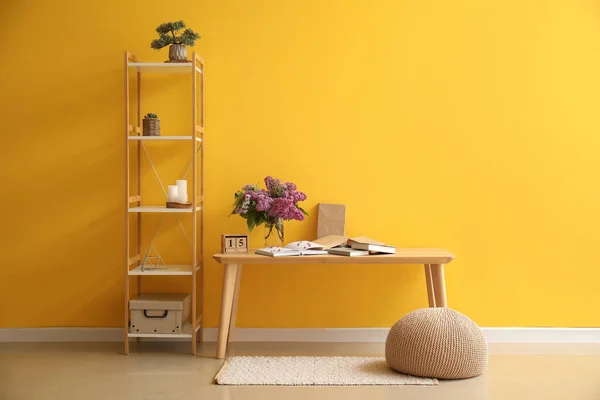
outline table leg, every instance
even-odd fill
[[[444,273],[444,266],[441,264],[432,264],[430,265],[434,291],[435,303],[436,307],[447,307],[447,302],[445,282]]]
[[[436,307],[435,293],[434,288],[432,274],[431,267],[429,264],[425,264],[424,267],[426,280],[426,284],[428,299],[428,304],[430,308],[435,307]]]
[[[224,274],[222,295],[221,304],[220,324],[219,325],[217,346],[216,359],[223,359],[226,353],[227,341],[228,336],[235,289],[235,285],[238,266],[237,264],[224,264]]]
[[[236,327],[236,318],[238,306],[238,300],[240,289],[240,285],[242,270],[242,265],[238,265],[237,269],[235,287],[234,291],[233,304],[229,328],[228,342],[233,342],[236,330],[235,325]]]

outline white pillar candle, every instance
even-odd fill
[[[177,180],[176,182],[178,190],[178,202],[183,203],[187,203],[188,199],[187,188],[187,180]]]
[[[168,202],[178,202],[179,200],[178,190],[178,186],[174,185],[169,185],[168,188]]]

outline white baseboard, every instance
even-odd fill
[[[521,328],[517,327],[505,328],[487,328],[482,328],[482,329],[488,341],[494,343],[600,343],[600,328]]]
[[[0,342],[110,342],[123,340],[123,330],[118,328],[98,328],[68,327],[62,328],[8,328],[0,329]]]
[[[263,328],[237,328],[234,334],[234,341],[245,342],[365,342],[377,343],[384,342],[388,332],[388,328],[323,328],[307,329]],[[490,343],[600,343],[600,328],[489,328],[483,327],[483,332]],[[5,328],[0,330],[0,342],[117,342],[123,340],[123,331],[119,328]],[[204,340],[209,342],[217,340],[217,328],[204,328]]]

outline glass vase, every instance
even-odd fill
[[[265,222],[265,247],[270,247],[275,246],[284,247],[284,226],[282,218],[273,218]]]

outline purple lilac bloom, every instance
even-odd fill
[[[235,213],[238,214],[246,214],[248,210],[243,208],[241,207],[243,206],[238,206],[240,207],[236,208]]]
[[[297,220],[301,221],[304,220],[304,216],[302,212],[296,207],[292,198],[286,197],[273,199],[272,205],[268,212],[269,216],[273,217],[277,217],[281,218],[285,220]]]
[[[272,198],[271,198],[267,195],[263,193],[259,196],[256,207],[258,212],[259,211],[268,211],[271,207],[273,200]]]
[[[265,184],[268,191],[272,191],[277,189],[281,184],[281,181],[270,176],[267,176],[265,179]]]
[[[251,196],[251,200],[256,202],[256,211],[268,211],[272,203],[272,199],[269,195],[265,190],[258,190],[260,191],[249,192],[250,196]]]
[[[305,193],[301,192],[293,192],[295,193],[291,193],[291,197],[292,197],[295,203],[306,200],[307,197]]]

